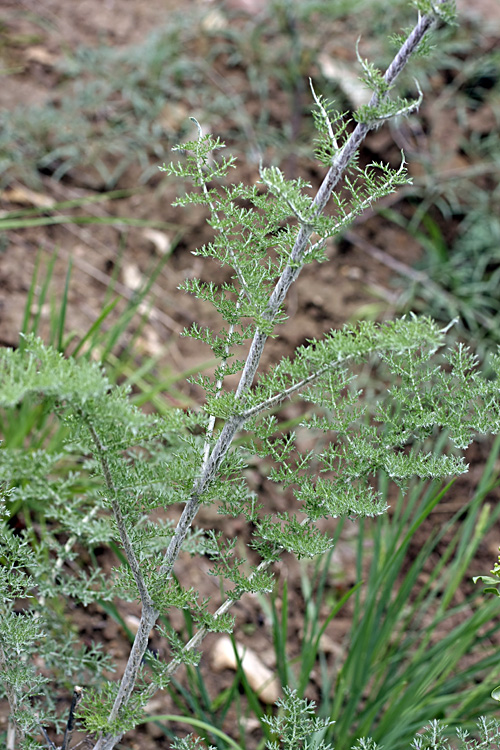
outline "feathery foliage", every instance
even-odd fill
[[[491,361],[497,379],[482,379],[475,357],[463,346],[439,356],[448,332],[429,319],[412,317],[382,324],[360,323],[310,341],[266,371],[258,371],[264,345],[286,319],[285,296],[306,263],[323,263],[325,243],[372,203],[407,180],[403,161],[397,170],[377,163],[361,169],[355,157],[368,131],[397,114],[405,114],[419,105],[391,97],[397,77],[435,22],[449,13],[451,2],[419,3],[420,18],[384,75],[363,61],[363,78],[373,92],[371,101],[355,118],[357,123],[350,134],[344,118],[313,92],[319,129],[318,154],[329,170],[314,198],[303,179],[288,180],[277,167],[261,168],[257,185],[233,185],[228,178],[234,160],[219,153],[224,145],[198,128],[198,137],[178,148],[182,161],[167,168],[174,176],[190,179],[196,189],[179,199],[178,206],[205,205],[215,238],[196,252],[228,267],[228,281],[218,285],[189,278],[182,289],[212,304],[222,320],[216,331],[194,325],[184,333],[210,348],[219,363],[213,377],[199,377],[207,395],[202,409],[147,416],[133,406],[128,388],[114,385],[96,362],[66,358],[29,334],[18,349],[0,352],[0,408],[15,409],[26,403],[40,404],[50,419],[59,420],[68,431],[64,446],[55,451],[4,445],[0,464],[5,520],[1,541],[3,602],[0,626],[0,661],[11,714],[7,747],[42,748],[47,725],[62,726],[55,706],[56,687],[78,680],[94,683],[85,692],[80,714],[83,727],[94,737],[94,750],[111,750],[141,719],[145,704],[156,690],[165,686],[180,663],[193,663],[195,650],[208,631],[231,631],[230,605],[246,592],[269,592],[273,585],[270,565],[286,550],[306,559],[332,548],[332,539],[315,524],[320,518],[375,516],[386,508],[372,481],[381,471],[403,489],[412,476],[442,478],[467,471],[461,453],[478,433],[500,431],[499,356]],[[143,612],[122,679],[103,680],[107,659],[98,653],[81,651],[73,637],[61,652],[61,601],[69,598],[83,606],[117,598],[139,601]],[[213,573],[229,582],[227,600],[215,613],[193,588],[181,586],[173,574],[181,550],[210,557]],[[252,528],[250,545],[261,561],[248,570],[234,555],[236,541],[196,530],[196,516],[202,504],[215,504],[223,515],[242,516]],[[294,433],[282,431],[272,408],[298,393],[314,408],[303,427],[328,437],[327,447],[303,453],[297,447]],[[173,608],[188,611],[199,629],[187,645],[170,632],[171,662],[165,663],[147,656],[148,635]],[[289,511],[271,514],[245,481],[245,469],[251,455],[271,457],[270,480],[291,491]],[[356,383],[357,367],[378,357],[394,385],[369,405]],[[43,507],[44,531],[40,538],[33,527],[17,534],[8,524],[9,505],[36,497]],[[316,732],[321,724],[299,720],[300,704],[289,692],[284,704],[292,721],[269,720],[273,732],[292,731],[291,747],[303,741],[293,728]],[[110,542],[119,548],[124,562],[106,577],[92,555],[90,565],[81,564],[81,552]],[[438,435],[449,436],[448,450],[439,456],[426,446]],[[178,523],[152,521],[153,513],[167,516],[173,505],[183,508]],[[236,389],[225,388],[228,375],[240,375]],[[38,672],[32,659],[41,653],[44,667]],[[234,440],[243,430],[249,434],[245,443]],[[245,358],[239,358],[241,346],[249,347]]]

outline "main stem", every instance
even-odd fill
[[[245,418],[235,415],[226,422],[209,456],[204,460],[202,470],[189,500],[185,506],[165,555],[161,571],[168,579],[171,575],[175,561],[200,506],[203,494],[214,478],[237,432],[244,424]],[[119,715],[121,708],[126,705],[133,691],[142,660],[147,648],[148,637],[160,613],[147,601],[143,602],[143,609],[139,627],[109,720],[114,721]],[[367,123],[358,123],[345,144],[335,157],[313,201],[316,217],[322,213],[344,172],[373,126]],[[304,265],[304,258],[313,229],[310,225],[301,225],[287,264],[270,297],[264,316],[271,323],[275,318],[291,285],[296,281]],[[384,79],[390,87],[404,68],[412,55],[436,20],[434,15],[422,16],[386,71]],[[237,397],[242,400],[252,385],[268,335],[260,330],[256,330],[236,392]],[[110,733],[100,737],[93,750],[111,750],[123,736],[123,732],[115,735]],[[380,97],[374,93],[368,105],[374,109],[380,102]],[[436,5],[443,5],[450,0],[437,0]]]

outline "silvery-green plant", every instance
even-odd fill
[[[323,735],[331,722],[315,717],[315,702],[298,698],[295,692],[285,687],[284,698],[277,702],[282,711],[277,717],[263,719],[282,741],[265,743],[268,750],[295,750],[299,748],[306,750],[334,750],[333,746],[324,740]],[[493,750],[500,746],[500,726],[498,721],[481,718],[478,722],[478,739],[471,737],[467,732],[460,729],[457,732],[459,750]],[[446,727],[438,721],[433,721],[420,733],[415,736],[411,744],[412,750],[449,750],[453,747],[446,736]],[[381,746],[370,738],[362,738],[354,745],[352,750],[380,750]]]
[[[357,214],[407,180],[403,161],[397,170],[379,163],[360,168],[356,156],[367,133],[391,118],[412,112],[419,104],[393,95],[396,78],[437,20],[454,19],[450,0],[417,0],[419,18],[384,75],[358,55],[366,84],[374,91],[370,103],[354,114],[352,133],[345,118],[312,90],[319,140],[316,154],[328,171],[313,199],[303,179],[287,180],[278,168],[261,168],[258,185],[232,185],[227,178],[234,161],[218,154],[223,144],[198,129],[198,138],[178,149],[183,160],[165,169],[194,183],[196,190],[179,200],[179,205],[201,204],[208,209],[215,239],[197,252],[232,269],[222,286],[189,278],[182,288],[213,305],[224,322],[217,331],[194,325],[185,333],[211,348],[220,363],[213,376],[194,379],[207,393],[202,410],[174,410],[162,418],[143,414],[133,407],[127,389],[113,386],[97,363],[67,359],[31,335],[24,337],[18,350],[1,352],[0,407],[13,412],[23,404],[42,404],[49,419],[61,420],[68,432],[64,448],[27,450],[5,445],[1,453],[0,475],[4,493],[5,522],[0,536],[1,574],[0,666],[3,692],[11,707],[7,749],[50,747],[46,726],[65,733],[62,748],[70,747],[76,709],[95,750],[110,750],[141,720],[145,704],[155,691],[166,686],[180,663],[198,663],[198,647],[208,631],[232,631],[231,605],[247,592],[269,592],[274,582],[269,568],[285,549],[303,559],[328,550],[333,542],[315,524],[321,518],[375,516],[386,509],[371,480],[382,471],[403,488],[412,476],[441,478],[462,473],[467,469],[461,454],[477,433],[500,430],[500,402],[497,381],[480,377],[475,358],[461,345],[437,358],[448,332],[426,318],[411,317],[378,325],[366,322],[336,330],[297,349],[293,359],[284,358],[265,371],[258,371],[266,341],[286,319],[285,296],[306,263],[325,262],[325,241],[343,230]],[[83,649],[61,613],[68,597],[81,606],[120,598],[140,601],[141,618],[124,673],[115,680],[104,680],[103,670],[112,666],[108,655]],[[230,581],[225,602],[213,613],[207,601],[178,582],[173,571],[181,549],[210,557],[213,574]],[[212,530],[202,534],[195,524],[199,509],[211,503],[229,517],[242,516],[252,529],[250,547],[261,559],[253,567],[234,555],[236,541]],[[291,432],[282,433],[273,408],[298,393],[316,409],[303,428],[328,435],[327,447],[301,453]],[[272,458],[269,479],[292,491],[295,501],[286,513],[270,514],[246,484],[245,468],[250,455]],[[356,366],[375,357],[384,365],[394,385],[368,407],[356,386]],[[16,533],[8,524],[9,506],[35,503],[43,509],[43,526]],[[106,577],[92,554],[83,566],[80,551],[109,543],[120,544],[123,563]],[[188,609],[199,629],[187,644],[164,623],[171,608]],[[166,661],[148,654],[148,640],[153,628],[170,643],[170,659]],[[69,720],[64,724],[55,705],[61,690],[75,693]],[[439,455],[421,446],[439,433],[447,433],[450,450]],[[179,522],[151,520],[152,512],[182,506]],[[226,388],[227,376],[238,376],[235,390]],[[235,356],[245,345],[249,351],[241,360]],[[490,365],[500,373],[499,356]],[[244,430],[246,441],[234,441]]]
[[[267,750],[334,750],[334,746],[323,739],[325,732],[332,722],[315,716],[316,702],[298,698],[296,692],[284,687],[284,697],[276,701],[280,711],[276,717],[263,717],[263,722],[268,724],[273,734],[278,740],[268,740],[265,746]],[[498,720],[481,717],[477,723],[477,737],[473,737],[466,731],[459,728],[456,732],[457,741],[451,745],[446,731],[447,727],[441,722],[434,720],[419,733],[414,736],[410,746],[411,750],[487,750],[497,750],[500,746],[500,725]],[[176,740],[173,744],[174,750],[200,750],[203,746],[198,737],[190,736]],[[352,746],[352,750],[382,750],[382,746],[376,743],[371,737],[361,738]]]

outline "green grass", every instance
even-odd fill
[[[369,735],[395,748],[406,747],[412,734],[430,719],[439,718],[471,729],[477,716],[497,710],[488,696],[498,667],[498,658],[488,639],[500,629],[492,602],[484,602],[480,592],[470,595],[463,604],[453,604],[455,593],[471,579],[467,571],[484,533],[498,517],[496,510],[488,520],[480,510],[483,494],[479,491],[465,509],[465,520],[456,525],[457,519],[431,531],[427,542],[413,561],[406,557],[410,540],[441,495],[434,490],[424,491],[418,487],[418,502],[414,495],[400,519],[384,520],[374,534],[370,570],[362,591],[358,592],[347,653],[332,682],[327,681],[325,694],[333,697],[333,704],[329,706],[329,716],[337,722],[330,733],[337,746],[348,747],[351,739]],[[454,527],[455,533],[440,553],[441,559],[422,588],[418,581],[429,555]],[[365,533],[363,529],[358,546],[358,570],[363,566]],[[462,670],[461,660],[473,654],[475,665]],[[434,633],[444,627],[446,635],[436,642]],[[404,514],[411,525],[405,534],[402,519]],[[458,616],[462,624],[454,625],[454,619]]]
[[[407,748],[415,732],[433,718],[445,718],[447,725],[473,729],[478,716],[495,714],[498,708],[489,695],[499,680],[500,657],[492,639],[498,639],[500,628],[497,600],[485,600],[480,588],[470,593],[472,562],[485,533],[499,520],[500,509],[483,502],[497,482],[494,466],[500,450],[500,442],[497,438],[480,483],[470,500],[446,523],[431,515],[439,503],[453,497],[453,482],[442,490],[434,484],[417,483],[407,498],[397,500],[392,514],[373,522],[361,520],[356,543],[356,585],[339,593],[332,592],[332,580],[338,577],[342,585],[342,572],[333,568],[331,554],[303,569],[304,622],[298,656],[290,660],[287,636],[289,609],[286,580],[278,594],[282,605],[277,608],[273,599],[263,604],[271,618],[277,666],[282,684],[295,688],[302,697],[313,683],[318,683],[320,712],[335,722],[326,737],[336,748],[348,750],[358,737],[369,736],[391,748]],[[349,633],[340,645],[343,653],[332,662],[321,650],[321,636],[338,612],[351,605],[352,622]],[[420,550],[409,552],[414,533],[425,528],[428,537]],[[387,480],[381,479],[382,490],[387,491]],[[429,559],[439,560],[429,567]]]
[[[270,624],[277,671],[281,684],[296,689],[299,696],[315,694],[319,714],[335,722],[323,737],[341,750],[349,750],[360,737],[369,736],[393,750],[407,750],[414,734],[434,719],[443,719],[451,736],[456,726],[474,732],[479,716],[495,717],[498,707],[489,694],[497,684],[500,661],[496,644],[500,635],[497,600],[485,599],[480,586],[471,586],[473,561],[485,534],[499,522],[500,508],[484,501],[498,484],[496,465],[500,451],[497,437],[477,488],[448,521],[435,511],[458,496],[453,482],[441,488],[437,483],[415,482],[408,497],[394,500],[392,514],[358,523],[359,535],[350,538],[355,554],[355,584],[346,579],[332,552],[302,567],[303,621],[298,643],[290,640],[290,589],[295,582],[283,580],[271,597],[259,599]],[[174,678],[168,690],[176,709],[208,742],[222,749],[230,746],[220,732],[227,732],[241,748],[252,746],[246,727],[250,719],[260,721],[260,749],[271,737],[264,719],[271,709],[258,701],[240,664],[235,674],[216,695],[210,692],[204,666],[187,668],[186,677]],[[351,627],[333,657],[323,651],[321,638],[335,617],[350,617]],[[155,715],[149,719],[158,723],[168,737],[176,736],[167,723],[175,717]],[[411,545],[416,533],[426,539],[418,551]],[[341,543],[344,523],[339,522],[334,537]],[[185,638],[192,636],[193,626],[187,614]],[[388,492],[387,478],[380,477],[380,490]]]

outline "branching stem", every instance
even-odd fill
[[[123,547],[138,589],[142,603],[153,608],[153,602],[150,596],[145,582],[131,541],[126,526],[122,511],[117,498],[117,493],[105,453],[105,448],[100,439],[93,425],[87,422],[88,428],[94,442],[105,480],[107,488],[110,493],[110,498],[113,514],[115,518]]]
[[[359,122],[345,144],[336,155],[313,201],[316,217],[322,213],[343,174],[369,132],[375,126]],[[303,267],[309,239],[313,231],[312,227],[302,224],[290,255],[290,259],[275,287],[264,315],[265,319],[270,322],[274,320],[283,302],[290,287],[297,279]],[[434,16],[428,15],[421,18],[391,63],[384,76],[384,80],[390,88],[404,68],[412,55],[436,20]],[[237,390],[237,396],[241,398],[252,385],[267,338],[264,332],[257,330],[251,345],[250,350]],[[375,92],[371,98],[368,106],[374,109],[380,104],[380,98]],[[441,5],[448,0],[440,0]]]
[[[205,452],[201,469],[190,498],[186,504],[169,545],[160,571],[167,579],[171,576],[178,554],[200,506],[203,495],[217,473],[235,436],[253,411],[249,410],[228,419],[210,453]],[[159,615],[152,606],[134,554],[114,492],[112,492],[112,504],[126,553],[143,600],[143,611],[140,624],[110,718],[111,722],[118,716],[121,706],[127,702],[133,690],[143,656],[146,651],[149,633]],[[313,217],[318,218],[322,214],[336,186],[370,130],[377,125],[375,121],[371,123],[358,123],[342,148],[337,153],[313,201]],[[273,323],[284,301],[289,288],[297,279],[304,265],[309,241],[313,231],[311,224],[303,223],[300,227],[287,264],[275,286],[263,315],[266,322]],[[383,76],[388,91],[436,20],[437,8],[435,14],[421,17]],[[244,397],[251,387],[269,334],[258,328],[254,335],[235,395],[244,403]],[[94,750],[111,750],[123,735],[108,734],[98,740]],[[97,436],[93,435],[110,492],[113,486],[103,451]],[[375,110],[387,93],[382,96],[374,93],[367,107]],[[185,648],[194,648],[205,634],[202,627]],[[232,603],[228,599],[217,611],[217,615],[225,613]],[[291,388],[295,390],[307,384],[308,379]],[[449,0],[437,0],[436,6],[445,4]],[[178,662],[173,662],[172,673],[178,666]],[[245,290],[244,278],[239,280]],[[287,391],[275,398],[285,397]],[[317,377],[319,373],[315,373],[311,378]]]

